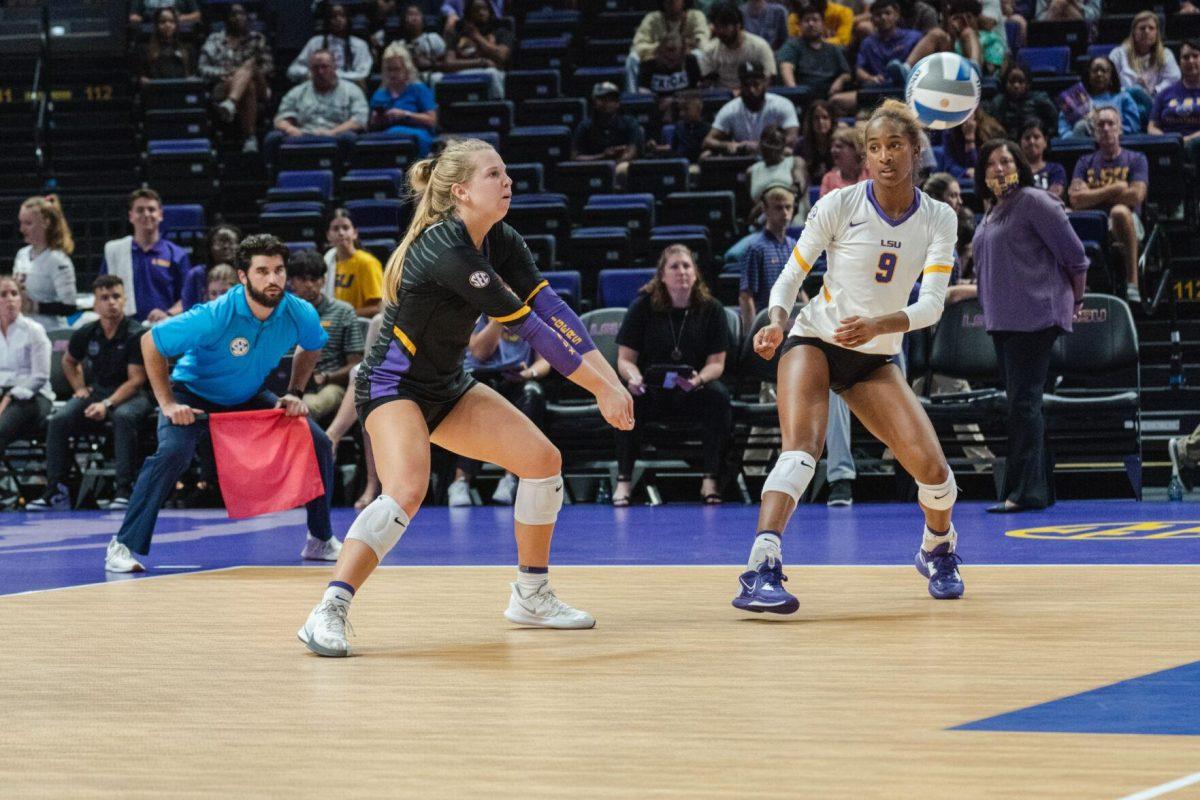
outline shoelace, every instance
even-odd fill
[[[348,619],[348,614],[349,606],[347,605],[327,600],[326,599],[317,610],[318,616],[323,616],[327,613],[330,613],[339,620],[344,629],[351,635],[354,635],[354,630]]]
[[[538,593],[531,599],[535,599],[535,606],[541,614],[548,616],[554,616],[566,613],[570,613],[574,610],[558,598],[552,589],[547,586],[544,591]]]
[[[962,563],[961,557],[955,552],[951,552],[943,555],[935,556],[929,560],[933,568],[933,579],[943,575],[948,575],[954,572],[958,564]]]
[[[781,561],[773,559],[769,559],[767,563],[767,569],[765,573],[761,573],[764,577],[763,582],[776,585],[780,585],[788,580],[787,576],[782,573],[782,565]],[[774,561],[773,565],[770,563]]]

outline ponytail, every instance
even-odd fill
[[[61,251],[69,256],[73,253],[75,246],[70,228],[67,222],[57,195],[51,194],[44,196],[32,196],[22,203],[22,208],[34,210],[41,215],[46,225],[46,242],[49,249]]]

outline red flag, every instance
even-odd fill
[[[325,490],[318,465],[307,418],[302,416],[286,417],[282,408],[210,414],[209,425],[219,480],[229,518],[243,518],[296,508],[321,495]]]

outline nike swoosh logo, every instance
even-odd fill
[[[405,523],[399,518],[393,518],[393,521],[402,527],[406,527],[406,523]]]
[[[748,582],[745,580],[740,580],[745,590],[749,592],[753,590],[753,586],[754,582],[752,581]]]
[[[949,493],[948,491],[940,495],[935,496],[935,499],[940,499],[948,495]]]
[[[557,492],[561,492],[562,488],[561,484],[560,486],[556,486],[555,490],[556,494]]]
[[[814,464],[812,464],[805,462],[801,461],[801,465],[805,467],[812,468],[816,469],[815,468]]]
[[[866,221],[861,221],[859,222],[853,222],[849,223],[848,227],[855,227],[866,223]]]

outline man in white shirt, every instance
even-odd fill
[[[740,94],[720,109],[704,142],[704,153],[712,155],[736,155],[743,154],[758,155],[762,130],[773,126],[781,129],[785,135],[787,152],[795,145],[799,135],[799,123],[795,108],[791,101],[779,95],[766,93],[768,78],[759,63],[748,61],[738,67]]]

